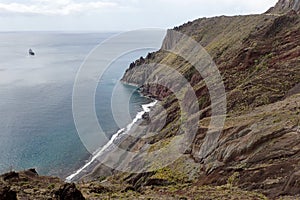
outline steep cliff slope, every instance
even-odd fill
[[[191,179],[199,184],[223,185],[232,174],[239,174],[238,187],[249,190],[257,190],[271,197],[275,197],[283,194],[300,195],[299,175],[300,171],[300,133],[298,129],[300,118],[299,114],[300,106],[299,100],[300,66],[300,32],[299,1],[279,1],[272,11],[266,14],[245,16],[205,18],[190,22],[174,29],[191,37],[202,45],[212,57],[222,75],[225,86],[227,99],[227,115],[224,129],[219,137],[213,151],[203,152],[203,149],[211,149],[205,141],[211,118],[211,105],[209,93],[204,80],[191,64],[182,58],[164,50],[179,42],[178,38],[174,38],[172,31],[168,32],[161,50],[150,54],[145,59],[141,59],[132,64],[122,79],[126,83],[138,85],[143,93],[160,100],[167,113],[166,124],[156,135],[145,140],[135,141],[134,149],[144,152],[145,146],[153,149],[161,147],[175,137],[180,127],[181,114],[178,100],[166,86],[151,84],[143,84],[146,78],[154,82],[160,79],[165,83],[169,77],[160,74],[164,65],[174,69],[187,79],[192,86],[198,99],[200,110],[200,120],[198,124],[199,129],[189,150],[185,152],[186,156],[181,160],[170,165],[165,170],[176,174],[180,173],[187,180]],[[151,122],[157,125],[161,117],[160,112],[154,109]],[[149,177],[159,177],[170,181],[169,177],[161,175],[162,170]],[[188,171],[182,162],[192,166],[197,172],[192,170]],[[131,163],[137,164],[142,157],[132,158]],[[192,157],[197,165],[185,161]],[[153,127],[146,129],[146,135],[152,132]],[[187,51],[193,52],[193,49],[183,48]],[[170,86],[177,83],[173,81]],[[194,123],[188,115],[189,120]]]

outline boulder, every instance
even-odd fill
[[[56,199],[61,200],[85,200],[85,199],[80,191],[77,189],[75,184],[73,183],[67,183],[63,185],[62,185],[59,190],[58,190],[54,193],[56,198]]]

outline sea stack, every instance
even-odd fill
[[[34,56],[35,54],[33,50],[31,49],[29,49],[29,55]]]

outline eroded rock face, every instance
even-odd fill
[[[249,190],[258,190],[270,197],[275,197],[281,195],[296,195],[300,194],[299,187],[300,177],[299,179],[300,147],[300,134],[298,127],[300,105],[297,103],[300,99],[300,95],[296,95],[279,102],[265,106],[260,107],[249,113],[238,116],[228,117],[226,125],[218,143],[216,150],[204,160],[204,169],[207,175],[203,175],[202,184],[224,184],[229,176],[234,173],[239,173],[239,187]],[[201,139],[195,143],[194,148],[199,148]]]
[[[279,0],[277,4],[276,3],[275,7],[272,8],[267,12],[272,13],[285,13],[290,11],[294,11],[299,13],[300,11],[300,0]]]
[[[300,160],[299,147],[300,139],[298,131],[300,106],[299,88],[300,76],[300,50],[300,16],[295,12],[299,12],[299,0],[280,0],[275,7],[271,9],[272,13],[252,16],[226,17],[220,17],[196,20],[175,28],[175,30],[191,36],[209,52],[217,65],[224,80],[227,96],[227,106],[228,114],[225,127],[212,152],[202,152],[206,149],[204,140],[206,136],[210,120],[210,103],[207,89],[204,82],[183,59],[162,51],[151,54],[151,58],[146,58],[142,63],[156,63],[156,65],[149,67],[143,65],[132,65],[123,78],[125,82],[139,85],[143,82],[138,77],[146,77],[150,75],[153,81],[157,79],[176,88],[176,81],[167,83],[167,77],[160,76],[157,63],[172,67],[186,77],[193,87],[198,98],[201,111],[201,119],[199,123],[199,129],[190,151],[187,151],[202,168],[202,172],[199,179],[201,184],[224,185],[233,173],[239,173],[238,186],[248,190],[257,190],[271,197],[275,197],[282,194],[293,195],[300,194],[297,188],[300,181],[298,173]],[[154,146],[176,134],[180,108],[176,99],[167,93],[163,87],[151,85],[142,87],[144,93],[159,99],[168,114],[165,127],[154,137],[143,143],[139,141],[136,149],[143,149],[143,144]],[[162,46],[169,47],[177,43],[178,39],[168,33]],[[153,114],[157,117],[150,119],[153,124],[160,119],[160,115]],[[131,163],[139,163],[137,158]],[[187,105],[191,102],[183,102]]]

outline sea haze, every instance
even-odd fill
[[[69,33],[47,32],[19,32],[15,33],[0,33],[0,130],[0,174],[12,169],[19,170],[30,168],[36,168],[41,175],[55,175],[63,178],[82,166],[89,159],[91,155],[82,144],[75,128],[72,112],[72,90],[77,71],[87,55],[95,46],[113,35],[113,33]],[[95,99],[98,119],[109,138],[121,128],[114,121],[111,109],[111,96],[113,88],[119,81],[130,62],[146,54],[149,49],[130,53],[121,57],[113,63],[111,67],[100,80]],[[140,96],[135,87],[125,86],[120,86],[116,92],[124,105],[118,105],[121,107],[128,106],[132,118],[142,109],[141,105],[149,103],[150,100]],[[36,56],[28,56],[28,48],[35,50]],[[124,126],[133,119],[121,119]],[[126,100],[131,95],[129,105]],[[123,112],[122,109],[116,112]]]

